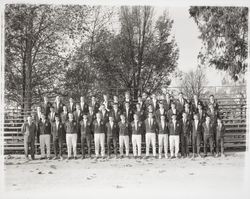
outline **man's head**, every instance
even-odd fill
[[[178,98],[183,98],[183,93],[181,92],[179,92],[178,96],[180,97]]]
[[[167,98],[165,99],[170,99],[170,94],[168,93],[166,93],[165,97]]]
[[[63,111],[66,112],[67,112],[67,106],[64,105],[63,107]]]
[[[202,106],[199,102],[198,104],[198,109],[201,110],[202,110]]]
[[[114,101],[117,102],[118,102],[118,96],[114,95],[113,98]]]
[[[171,103],[171,108],[174,109],[176,108],[176,106],[174,102]]]
[[[173,121],[176,121],[177,115],[175,114],[173,114],[171,118],[172,118]]]
[[[46,119],[44,114],[42,114],[41,117],[42,120],[44,121]]]
[[[189,103],[185,103],[184,107],[185,105],[185,109],[189,109],[190,105],[189,107]]]
[[[101,115],[98,111],[98,113],[96,113],[96,117],[98,121],[99,120],[101,119]]]
[[[100,105],[100,110],[102,111],[106,110],[105,107],[105,105],[103,104]]]
[[[122,113],[120,116],[121,121],[124,122],[125,121],[125,117]]]
[[[96,101],[96,97],[94,96],[91,97],[92,102],[95,102]]]
[[[222,123],[222,121],[220,117],[217,118],[217,123],[220,124]]]
[[[80,110],[80,106],[77,102],[76,106],[76,110]]]
[[[199,119],[198,114],[194,114],[193,118],[195,119],[193,120],[198,120]]]
[[[85,102],[85,97],[83,96],[80,97],[80,102]]]
[[[161,96],[160,94],[160,100],[164,100],[165,98],[166,97],[162,94]]]
[[[29,116],[27,118],[28,123],[31,123],[32,122],[32,118],[33,117]]]
[[[153,106],[150,104],[148,107],[148,112],[153,112]]]
[[[108,101],[108,95],[107,94],[103,94],[103,97],[104,101]]]
[[[41,107],[39,106],[37,106],[37,112],[41,112]]]
[[[89,112],[93,112],[93,107],[91,106],[88,107],[89,111]]]
[[[213,102],[214,100],[214,95],[210,95],[209,98],[210,102]]]
[[[59,122],[59,117],[56,113],[55,117],[55,121],[58,122]]]
[[[84,114],[83,116],[83,120],[87,120],[87,114]]]
[[[165,121],[165,116],[163,115],[161,115],[160,118],[161,121]]]
[[[139,120],[138,119],[138,115],[136,114],[133,115],[135,121]]]
[[[73,121],[73,114],[71,113],[68,114],[69,120],[69,121]]]
[[[50,112],[54,112],[54,107],[52,105],[50,108]]]
[[[114,119],[112,115],[109,115],[109,121],[112,122],[114,121]]]
[[[73,98],[71,96],[69,99],[70,104],[71,103],[73,103]]]
[[[130,98],[130,94],[127,90],[127,92],[125,92],[125,98],[128,99]]]
[[[118,105],[119,104],[115,103],[114,102],[113,107],[116,111],[118,109]]]

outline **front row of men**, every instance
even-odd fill
[[[134,119],[130,124],[122,113],[120,116],[120,122],[116,123],[112,115],[109,116],[109,121],[105,122],[102,118],[100,112],[97,112],[95,121],[91,122],[87,115],[83,115],[83,119],[78,124],[73,118],[73,114],[69,113],[69,119],[63,124],[57,114],[55,118],[55,122],[50,122],[43,114],[37,126],[32,122],[32,117],[28,117],[27,122],[23,123],[22,130],[24,137],[25,154],[27,159],[29,147],[31,152],[31,158],[34,159],[35,147],[35,136],[39,135],[41,154],[41,159],[45,159],[45,147],[47,154],[47,158],[50,159],[50,143],[52,134],[53,146],[55,155],[54,159],[58,158],[63,159],[62,152],[65,135],[66,133],[66,140],[68,159],[70,159],[73,151],[73,157],[77,159],[77,139],[81,140],[81,150],[82,158],[85,158],[85,147],[87,146],[88,152],[88,156],[91,157],[91,144],[94,133],[95,156],[99,158],[99,153],[105,158],[105,142],[107,145],[107,153],[109,158],[111,153],[111,144],[113,147],[115,156],[118,157],[117,143],[119,143],[119,152],[121,157],[123,157],[125,146],[125,155],[129,157],[129,142],[132,142],[133,153],[134,157],[141,157],[141,150],[142,140],[145,134],[146,150],[146,157],[148,157],[150,146],[152,146],[153,157],[156,157],[156,144],[158,136],[158,152],[159,158],[162,158],[162,153],[164,149],[164,156],[168,159],[168,142],[169,144],[171,158],[178,157],[179,149],[181,145],[181,156],[185,157],[189,156],[189,145],[191,142],[192,148],[192,157],[200,156],[200,145],[203,140],[204,151],[205,157],[207,154],[207,145],[209,145],[210,152],[214,155],[214,144],[216,147],[216,156],[219,156],[219,150],[224,157],[223,137],[225,128],[220,118],[217,119],[216,127],[210,120],[210,115],[206,116],[205,122],[200,121],[198,115],[194,113],[193,120],[189,120],[186,113],[183,112],[181,120],[177,120],[177,116],[173,114],[170,121],[166,122],[165,116],[161,115],[159,120],[154,119],[152,112],[149,112],[147,119],[141,122],[137,114],[133,115]],[[80,135],[78,132],[80,127]]]

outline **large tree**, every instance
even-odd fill
[[[166,86],[170,84],[169,74],[172,73],[177,65],[177,61],[179,53],[174,37],[171,36],[171,31],[173,23],[166,12],[155,21],[153,19],[154,11],[152,7],[146,6],[135,6],[131,7],[125,6],[120,8],[119,15],[120,28],[117,35],[106,29],[103,29],[100,38],[103,38],[93,50],[93,55],[96,65],[96,67],[100,74],[102,85],[115,85],[121,88],[129,90],[135,99],[141,91],[151,93],[160,91],[162,86]]]
[[[65,35],[72,38],[77,34],[80,34],[85,31],[85,25],[84,21],[89,9],[85,6],[64,6],[42,5],[18,5],[12,4],[6,6],[5,13],[5,38],[6,36],[5,51],[6,62],[5,69],[5,92],[7,100],[12,100],[23,105],[25,109],[30,109],[32,104],[34,103],[45,94],[58,94],[62,92],[58,87],[62,79],[64,70],[67,65],[66,63],[70,56],[70,52],[65,47],[63,42]]]
[[[248,7],[198,7],[196,6],[189,9],[190,16],[194,19],[200,31],[200,37],[203,42],[203,48],[198,56],[201,60],[201,64],[207,64],[210,66],[214,66],[218,69],[227,71],[234,80],[238,80],[240,75],[245,73],[247,67],[248,45]]]

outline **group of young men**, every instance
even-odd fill
[[[177,99],[174,99],[169,93],[159,96],[159,100],[154,93],[149,100],[145,93],[134,102],[131,100],[129,92],[125,92],[125,101],[120,102],[117,96],[113,96],[113,100],[109,100],[108,95],[104,94],[102,103],[97,102],[96,96],[92,96],[90,103],[87,103],[86,98],[82,96],[79,103],[75,103],[71,97],[68,104],[63,104],[59,96],[57,96],[54,103],[50,103],[47,97],[44,97],[44,102],[37,109],[36,113],[28,117],[26,122],[22,125],[22,130],[24,137],[25,155],[28,160],[29,148],[30,147],[31,158],[34,159],[35,151],[35,136],[40,143],[41,155],[41,159],[47,158],[51,158],[50,150],[51,140],[53,141],[54,159],[58,158],[63,159],[63,147],[66,137],[67,153],[68,159],[72,159],[72,150],[73,152],[73,158],[77,160],[77,143],[81,143],[81,157],[86,158],[86,147],[87,149],[88,157],[91,157],[91,146],[94,140],[95,158],[102,157],[110,157],[112,147],[115,157],[129,157],[130,147],[130,143],[132,143],[132,153],[135,158],[142,157],[142,143],[145,139],[146,149],[146,153],[145,157],[149,157],[150,147],[152,147],[153,156],[161,158],[189,157],[190,153],[189,147],[191,144],[192,157],[200,156],[201,152],[201,143],[203,143],[203,148],[204,156],[207,156],[207,147],[213,155],[216,150],[216,157],[220,154],[224,155],[223,137],[225,128],[219,115],[218,105],[212,94],[209,98],[209,102],[205,104],[195,94],[191,100],[185,99],[180,91]],[[170,148],[170,157],[168,152]]]

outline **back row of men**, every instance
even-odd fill
[[[136,103],[132,101],[128,92],[125,92],[125,100],[122,102],[119,101],[117,96],[114,96],[113,101],[108,100],[108,95],[104,94],[103,96],[103,100],[100,104],[97,100],[95,96],[92,96],[90,103],[87,102],[84,96],[80,97],[80,103],[75,103],[73,99],[74,98],[70,98],[68,104],[63,104],[61,101],[59,96],[57,96],[54,103],[49,102],[47,97],[44,97],[44,103],[41,104],[41,106],[37,107],[36,121],[40,120],[40,113],[43,112],[47,118],[54,122],[55,118],[55,114],[59,115],[61,121],[64,123],[68,118],[67,113],[73,113],[74,119],[77,120],[81,120],[84,113],[85,114],[94,115],[98,112],[101,112],[105,120],[108,120],[108,115],[112,113],[115,117],[116,115],[115,120],[120,121],[119,114],[124,114],[127,120],[130,122],[133,120],[133,114],[136,113],[140,115],[140,120],[145,120],[147,116],[148,112],[153,112],[154,117],[159,120],[159,116],[163,114],[165,115],[168,121],[173,113],[177,115],[177,119],[181,119],[183,111],[191,115],[195,113],[200,113],[201,118],[204,122],[204,113],[212,115],[214,110],[217,117],[218,115],[218,104],[212,94],[209,98],[209,102],[205,104],[199,99],[197,95],[193,95],[193,100],[188,100],[183,97],[183,93],[179,93],[178,99],[175,100],[169,93],[160,96],[160,99],[157,99],[157,96],[153,94],[148,101],[146,94],[139,96]]]
[[[214,153],[214,148],[216,145],[216,152],[219,153],[219,146],[223,155],[223,135],[225,130],[218,113],[218,105],[211,94],[207,109],[195,94],[192,104],[183,98],[183,94],[179,92],[179,97],[175,102],[168,93],[158,101],[155,95],[152,95],[152,99],[148,101],[144,98],[139,97],[138,102],[134,105],[131,101],[128,93],[126,93],[123,105],[120,104],[116,96],[112,104],[104,94],[104,101],[100,104],[97,103],[95,97],[93,97],[90,105],[85,102],[85,98],[81,97],[79,104],[74,104],[72,97],[68,106],[61,103],[60,97],[56,97],[56,101],[53,106],[49,103],[46,97],[43,106],[37,108],[37,112],[34,117],[34,124],[31,117],[28,118],[28,122],[24,123],[22,130],[24,134],[26,146],[25,151],[26,157],[28,157],[28,148],[30,144],[32,158],[34,158],[33,142],[36,135],[40,138],[41,158],[45,158],[45,145],[47,150],[47,157],[50,158],[50,135],[52,135],[54,147],[55,158],[57,158],[59,147],[59,155],[62,160],[62,148],[64,135],[66,135],[66,141],[68,152],[68,158],[71,158],[72,148],[75,159],[77,154],[76,146],[78,139],[81,144],[82,157],[85,158],[85,145],[88,149],[88,155],[90,156],[91,141],[92,135],[94,135],[95,151],[96,158],[99,156],[99,147],[101,147],[101,157],[105,155],[105,141],[107,144],[108,157],[110,154],[110,148],[112,144],[117,157],[117,142],[119,143],[120,151],[120,155],[123,156],[124,145],[127,157],[129,150],[129,139],[132,143],[134,157],[141,156],[141,146],[142,138],[145,134],[146,148],[146,156],[149,156],[149,149],[152,144],[153,156],[156,156],[156,142],[158,141],[158,148],[159,158],[162,158],[162,151],[164,148],[165,157],[168,157],[168,142],[170,146],[170,158],[178,157],[180,143],[181,145],[181,155],[185,157],[189,154],[188,144],[192,143],[193,156],[200,153],[200,143],[204,141],[204,153],[207,154],[207,144],[209,144],[210,152]]]

